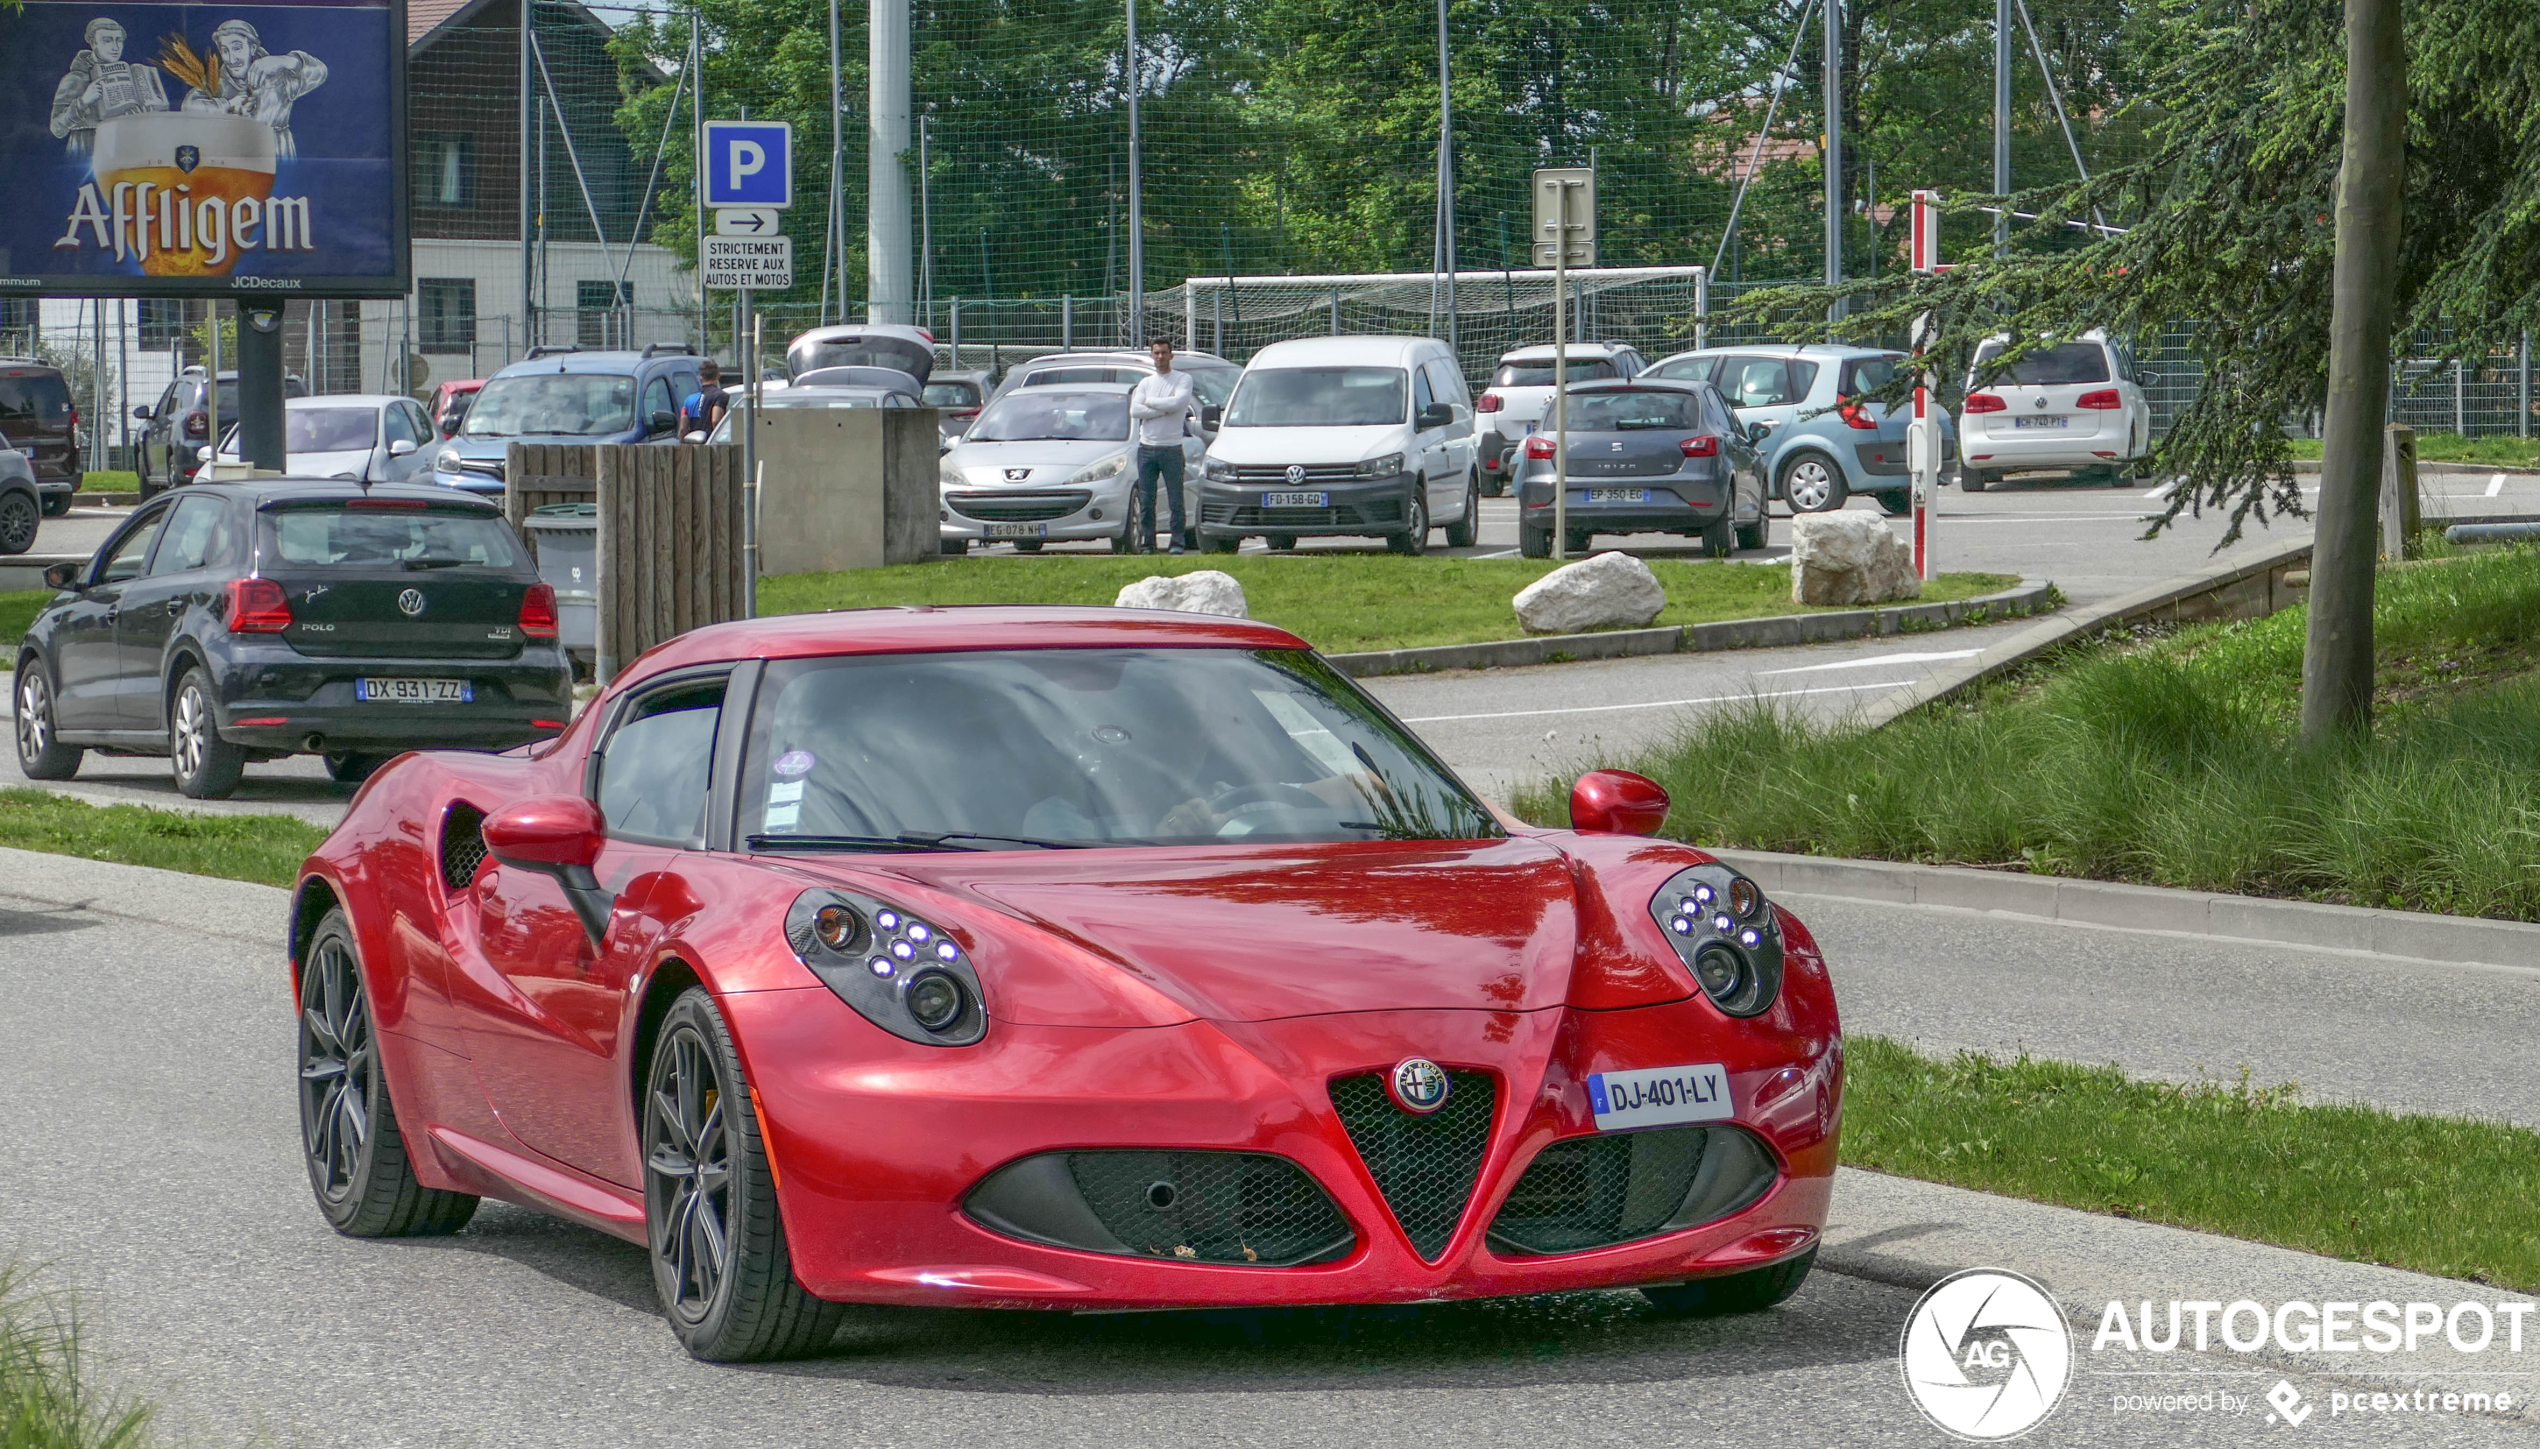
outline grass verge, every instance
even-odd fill
[[[21,641],[42,608],[58,596],[52,590],[0,591],[0,648],[13,648]]]
[[[1676,740],[1625,763],[1659,779],[1676,801],[1666,833],[1698,842],[1826,855],[2003,867],[2048,874],[2519,920],[2540,920],[2540,591],[2540,551],[2488,550],[2384,570],[2378,583],[2376,728],[2372,736],[2307,748],[2296,729],[2307,612],[2297,607],[2264,620],[2105,639],[1942,708],[1921,711],[1878,731],[1821,727],[1762,701],[1693,719]],[[1540,786],[1517,794],[1515,809],[1547,824],[1566,814],[1566,795]]]
[[[2366,1107],[2300,1105],[2293,1087],[2256,1088],[2247,1081],[2177,1085],[2128,1079],[2119,1069],[1966,1054],[1940,1060],[1883,1037],[1849,1037],[1842,1154],[1847,1165],[2070,1207],[2169,1224],[2343,1258],[2522,1289],[2540,1288],[2540,1222],[2521,1187],[2540,1173],[2540,1134],[2503,1124],[2392,1113]]]
[[[2540,468],[2540,439],[2509,437],[2469,438],[2459,434],[2435,432],[2417,434],[2417,455],[2420,462],[2456,462]],[[2322,445],[2319,439],[2290,439],[2293,458],[2317,462],[2322,457]]]
[[[760,583],[760,608],[770,613],[892,605],[1004,603],[1110,605],[1122,586],[1148,576],[1218,569],[1240,580],[1253,617],[1287,628],[1328,653],[1495,641],[1521,635],[1510,600],[1516,592],[1559,565],[1549,561],[1372,555],[1300,556],[1075,556],[952,558],[887,568],[767,578]],[[1673,626],[1763,616],[1825,611],[1790,603],[1790,567],[1662,559],[1648,561],[1669,595],[1657,626]],[[2018,579],[1995,574],[1951,574],[1925,585],[1923,602],[1969,598],[2013,587]]]
[[[61,1301],[27,1292],[23,1273],[0,1264],[0,1444],[13,1449],[141,1449],[148,1441],[152,1410],[146,1405],[105,1396],[86,1381],[78,1325]]]
[[[97,492],[138,492],[139,476],[136,470],[91,470],[83,473],[78,491]]]
[[[328,832],[296,817],[276,815],[204,815],[128,805],[98,806],[33,789],[0,789],[0,846],[78,856],[285,887],[294,883],[299,865]]]

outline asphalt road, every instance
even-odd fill
[[[1948,1443],[1909,1408],[1897,1376],[1896,1339],[1915,1294],[1871,1279],[1822,1271],[1779,1312],[1714,1324],[1663,1321],[1623,1292],[1362,1312],[1096,1316],[876,1312],[815,1361],[747,1370],[688,1361],[657,1319],[640,1250],[591,1232],[491,1203],[461,1235],[422,1243],[353,1242],[328,1232],[310,1201],[294,1143],[289,1014],[277,952],[274,892],[5,852],[0,868],[0,1092],[10,1103],[0,1147],[0,1258],[44,1264],[47,1283],[76,1292],[108,1371],[164,1401],[173,1427],[217,1444],[260,1430],[271,1442],[320,1445],[1352,1445],[1380,1442],[1497,1445],[1934,1445]],[[2155,1001],[2210,965],[2163,938],[2045,926],[2030,940],[1923,909],[1809,906],[1833,952],[1850,1029],[1894,1032],[1933,1045],[1998,1046],[2005,1030],[2048,1046],[2159,1064],[2206,1048],[2178,1038],[2170,1013],[2092,997],[2133,985]],[[2236,952],[2233,1002],[2378,1012],[2375,1031],[2285,1032],[2274,1062],[2296,1075],[2402,1088],[2446,1042],[2482,1056],[2459,1026],[2499,1002],[2443,983],[2394,1002],[2371,962]],[[2069,1407],[2026,1442],[2054,1445],[2232,1444],[2269,1431],[2242,1420],[2112,1415]],[[2473,1417],[2378,1424],[2317,1416],[2302,1441],[2326,1444],[2528,1444],[2529,1425]],[[1837,1198],[1855,1241],[1912,1243],[1942,1230],[1924,1192],[1894,1191],[1913,1211],[1886,1225],[1858,1221],[1884,1180],[1868,1179]],[[2104,1221],[1988,1199],[2019,1220],[1985,1228],[1983,1256],[2017,1266],[2014,1229],[2074,1246]],[[2075,960],[2086,989],[1991,1004],[2016,965]],[[1923,981],[1923,972],[1991,951],[2002,976]],[[2175,1252],[2227,1257],[2260,1250],[2173,1234]],[[17,892],[97,897],[87,911],[47,905]],[[1915,1002],[1961,994],[1960,1011]],[[2529,1028],[2496,1021],[2496,1044]]]

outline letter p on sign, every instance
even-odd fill
[[[790,155],[790,124],[783,122],[739,121],[708,121],[705,128],[706,170],[703,203],[708,207],[787,207],[791,200]]]

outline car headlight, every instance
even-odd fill
[[[1730,1016],[1751,1017],[1768,1010],[1777,998],[1785,958],[1776,914],[1755,883],[1725,866],[1714,864],[1689,868],[1671,877],[1649,903],[1650,915],[1713,1003]]]
[[[1404,471],[1405,454],[1398,452],[1366,460],[1357,466],[1356,475],[1362,478],[1377,478],[1398,475]]]
[[[839,890],[813,889],[799,895],[786,916],[785,933],[795,953],[837,996],[869,1021],[903,1039],[929,1045],[956,1046],[977,1043],[985,1033],[984,997],[977,974],[962,946],[939,926],[903,909],[871,897]]]
[[[445,446],[435,452],[431,465],[434,471],[444,473],[457,471],[459,462],[459,452],[455,446]]]
[[[1121,474],[1127,466],[1128,456],[1124,451],[1098,461],[1079,470],[1067,480],[1070,485],[1090,484],[1107,480]]]
[[[1209,481],[1220,482],[1233,482],[1238,480],[1238,469],[1236,465],[1212,457],[1203,459],[1202,470],[1203,477]]]
[[[939,469],[939,486],[946,488],[961,488],[967,486],[967,481],[958,469],[948,466]]]

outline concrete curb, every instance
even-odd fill
[[[216,936],[279,952],[286,936],[290,892],[277,887],[76,856],[0,847],[0,900],[41,913],[79,913],[146,922],[199,935]]]
[[[27,553],[0,557],[0,592],[44,590],[43,573],[51,565],[64,562],[85,564],[92,555],[86,554]],[[6,642],[13,644],[17,641],[13,638]]]
[[[2048,604],[2052,583],[2025,579],[2018,587],[1966,600],[1727,621],[1694,625],[1562,635],[1326,656],[1336,668],[1353,677],[1447,670],[1507,668],[1584,660],[1745,648],[1776,647],[1903,632],[1908,626],[1936,628],[2031,614]]]
[[[2540,972],[2540,925],[2504,921],[2040,876],[2015,872],[1720,849],[1712,853],[1753,877],[1767,892],[1956,908],[2099,926],[2174,933],[2291,947],[2336,950]]]
[[[2540,469],[2531,466],[2419,460],[2416,466],[2419,476],[2491,476],[2500,473],[2508,477],[2540,477]],[[2322,465],[2315,460],[2294,460],[2290,470],[2297,474],[2317,474]]]

